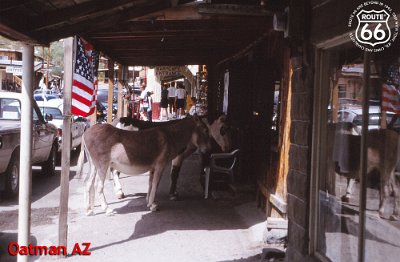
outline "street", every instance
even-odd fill
[[[95,216],[85,216],[83,204],[83,178],[74,178],[78,152],[72,152],[69,203],[68,255],[77,243],[83,248],[82,243],[90,243],[89,256],[70,255],[66,261],[219,261],[259,261],[263,246],[262,235],[265,230],[265,217],[256,206],[253,195],[250,190],[239,191],[236,197],[226,193],[218,200],[209,199],[205,200],[199,180],[200,166],[196,155],[189,157],[183,164],[178,186],[182,201],[172,201],[168,200],[169,166],[164,172],[157,195],[160,208],[159,212],[150,212],[146,206],[146,198],[148,175],[130,176],[121,175],[121,182],[126,198],[119,201],[113,193],[111,180],[105,182],[105,195],[110,206],[117,213],[113,216],[106,216],[99,204],[96,196]],[[55,177],[50,178],[42,177],[38,168],[33,171],[31,228],[32,244],[36,246],[58,246],[58,219],[60,168],[56,167],[58,171]],[[9,256],[7,250],[9,243],[17,240],[18,202],[2,199],[0,203],[0,261],[16,261],[16,257]],[[30,261],[39,261],[54,260],[54,256],[32,256]],[[84,173],[88,170],[86,164]]]

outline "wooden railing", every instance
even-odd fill
[[[22,85],[22,79],[19,77],[15,75],[13,75],[13,79],[14,83],[16,83],[21,89]]]

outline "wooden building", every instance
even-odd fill
[[[5,48],[0,48],[0,90],[7,90],[11,91],[20,92],[22,85],[21,79],[22,73],[22,50],[17,50]],[[43,58],[35,55],[35,59],[34,66],[35,73],[34,82],[36,88],[41,80],[45,74],[44,72],[47,65],[43,60]]]
[[[391,41],[391,46],[374,53],[363,50],[352,41],[351,36],[357,26],[356,14],[364,9],[369,10],[380,8],[369,1],[332,1],[293,1],[289,12],[295,27],[289,33],[292,43],[295,43],[297,53],[292,52],[290,60],[293,72],[291,83],[291,116],[289,170],[287,181],[288,193],[289,243],[286,255],[287,261],[377,261],[381,260],[396,261],[399,251],[398,247],[393,246],[398,235],[398,222],[390,222],[388,216],[376,220],[378,207],[371,186],[377,182],[372,182],[367,175],[365,166],[371,160],[367,158],[366,147],[374,141],[364,141],[365,144],[352,147],[353,152],[364,154],[364,160],[355,158],[360,164],[360,181],[357,185],[358,191],[351,194],[351,199],[346,201],[340,197],[346,193],[346,182],[343,177],[331,172],[330,166],[333,162],[331,146],[340,148],[330,130],[335,116],[329,113],[330,102],[340,95],[334,92],[344,81],[345,73],[337,74],[342,68],[351,64],[359,64],[351,68],[359,74],[346,77],[351,90],[343,90],[346,97],[350,96],[363,104],[363,130],[370,129],[365,120],[372,116],[368,111],[371,107],[372,99],[379,100],[380,107],[382,96],[382,86],[389,83],[398,88],[398,77],[389,77],[394,71],[399,72],[400,43],[399,39]],[[382,6],[391,7],[386,32],[398,32],[398,24],[396,20],[400,12],[400,3],[396,1],[383,1]],[[385,144],[383,151],[388,151],[389,147]],[[367,136],[363,132],[361,140]],[[386,228],[389,223],[393,229]]]

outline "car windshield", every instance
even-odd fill
[[[61,112],[58,108],[46,107],[41,107],[40,109],[43,115],[50,115],[54,118],[52,119],[61,119],[62,121],[63,117]]]
[[[1,99],[0,100],[0,119],[15,120],[20,120],[21,117],[20,104],[19,100],[11,98],[3,98]]]
[[[42,94],[35,94],[34,97],[35,100],[38,101],[50,100],[58,98],[54,95]]]
[[[12,98],[0,98],[0,119],[5,120],[21,120],[21,104],[19,100],[20,99]],[[33,115],[33,120],[37,120],[38,116],[35,110],[34,109],[32,113]]]

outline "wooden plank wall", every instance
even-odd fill
[[[237,131],[234,137],[235,147],[241,148],[241,155],[239,161],[239,171],[235,181],[252,185],[257,193],[256,200],[260,208],[264,210],[267,217],[286,218],[287,200],[287,178],[289,170],[289,162],[291,110],[290,81],[291,77],[290,58],[290,50],[283,40],[283,35],[272,33],[267,39],[247,52],[241,57],[222,65],[210,66],[217,73],[209,75],[209,85],[210,89],[209,96],[209,115],[214,117],[222,110],[223,90],[223,75],[228,70],[230,75],[229,84],[229,97],[228,118]],[[278,133],[274,139],[272,135],[272,124],[275,84],[280,82],[280,115],[278,123]]]

